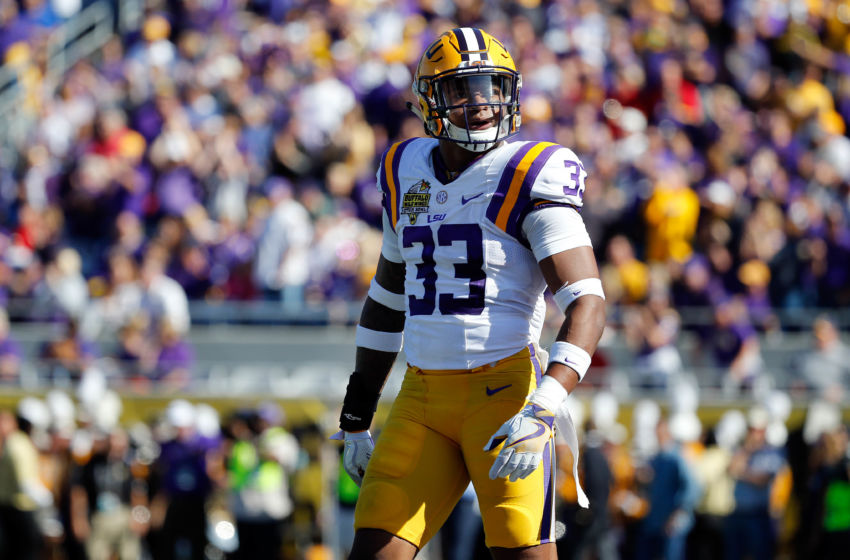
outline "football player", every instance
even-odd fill
[[[412,87],[419,106],[411,104],[431,138],[414,138],[391,145],[383,155],[377,175],[384,202],[383,249],[356,331],[356,364],[348,384],[336,439],[345,439],[344,468],[362,486],[356,509],[352,559],[410,559],[439,530],[471,479],[479,500],[488,545],[495,559],[554,558],[554,434],[556,424],[574,448],[577,440],[565,406],[566,398],[586,373],[605,323],[604,296],[591,243],[580,214],[587,172],[574,152],[551,142],[505,142],[519,130],[521,77],[503,43],[478,28],[455,28],[438,37],[421,56]],[[380,393],[403,341],[408,364],[402,386],[374,448],[369,429]],[[545,310],[544,291],[548,285],[565,317],[547,358],[538,346]]]

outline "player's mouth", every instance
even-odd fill
[[[475,119],[470,121],[469,126],[469,130],[483,130],[488,129],[496,125],[496,120],[495,116],[487,119]]]

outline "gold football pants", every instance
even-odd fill
[[[540,467],[526,478],[511,482],[506,479],[489,480],[489,471],[501,447],[489,452],[482,450],[490,437],[510,418],[521,409],[543,373],[541,364],[533,345],[528,346],[516,354],[492,364],[469,370],[424,370],[411,366],[407,369],[401,389],[379,436],[363,482],[355,512],[355,528],[379,528],[421,547],[430,540],[445,521],[471,479],[479,501],[488,547],[517,548],[554,541],[554,441],[547,445]]]

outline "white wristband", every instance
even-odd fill
[[[403,343],[403,332],[396,332],[376,331],[357,325],[355,340],[356,346],[384,352],[398,352],[402,349]]]
[[[591,363],[591,356],[583,349],[568,342],[558,341],[552,344],[550,351],[549,363],[555,362],[563,364],[575,370],[579,377],[579,381],[582,381]]]
[[[529,398],[529,402],[540,406],[556,414],[557,414],[562,404],[568,396],[568,392],[558,380],[548,375],[544,375],[539,385],[532,393]]]
[[[605,296],[600,278],[587,278],[575,282],[571,284],[566,284],[556,291],[553,297],[557,305],[562,311],[566,311],[569,306],[577,299],[583,296],[590,295],[596,295],[600,297],[604,300]]]
[[[373,277],[367,295],[376,302],[396,311],[406,311],[406,299],[404,294],[397,294],[390,291],[382,286]]]

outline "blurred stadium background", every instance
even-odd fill
[[[826,489],[845,495],[850,348],[850,2],[843,0],[457,0],[186,0],[0,0],[0,410],[0,557],[102,558],[108,542],[121,542],[127,557],[179,558],[272,557],[245,547],[254,540],[282,551],[282,558],[341,558],[357,488],[339,475],[337,446],[327,445],[354,356],[353,329],[380,250],[380,196],[373,183],[377,157],[395,139],[422,134],[421,123],[405,109],[413,67],[426,44],[445,29],[461,25],[481,26],[506,43],[524,77],[521,138],[554,140],[577,151],[590,173],[584,215],[598,256],[609,305],[609,324],[587,379],[575,396],[575,414],[594,428],[585,438],[604,451],[612,491],[589,520],[573,511],[574,491],[563,486],[558,499],[572,545],[561,545],[561,558],[577,556],[576,542],[595,547],[597,556],[631,558],[652,485],[636,475],[657,450],[653,425],[660,409],[703,487],[687,555],[693,557],[725,532],[711,532],[698,522],[736,515],[734,481],[718,510],[707,501],[706,450],[721,447],[728,463],[748,430],[762,430],[781,464],[759,491],[770,492],[770,533],[778,558],[807,557],[848,537],[850,519]],[[423,551],[423,558],[458,558],[455,533]],[[20,456],[35,460],[23,491],[8,491]],[[119,539],[99,514],[117,512],[133,530]],[[377,427],[400,382],[401,357],[383,396]],[[110,486],[95,475],[103,463],[122,473]],[[547,347],[560,320],[552,308],[542,342]],[[34,513],[35,527],[17,525]]]

